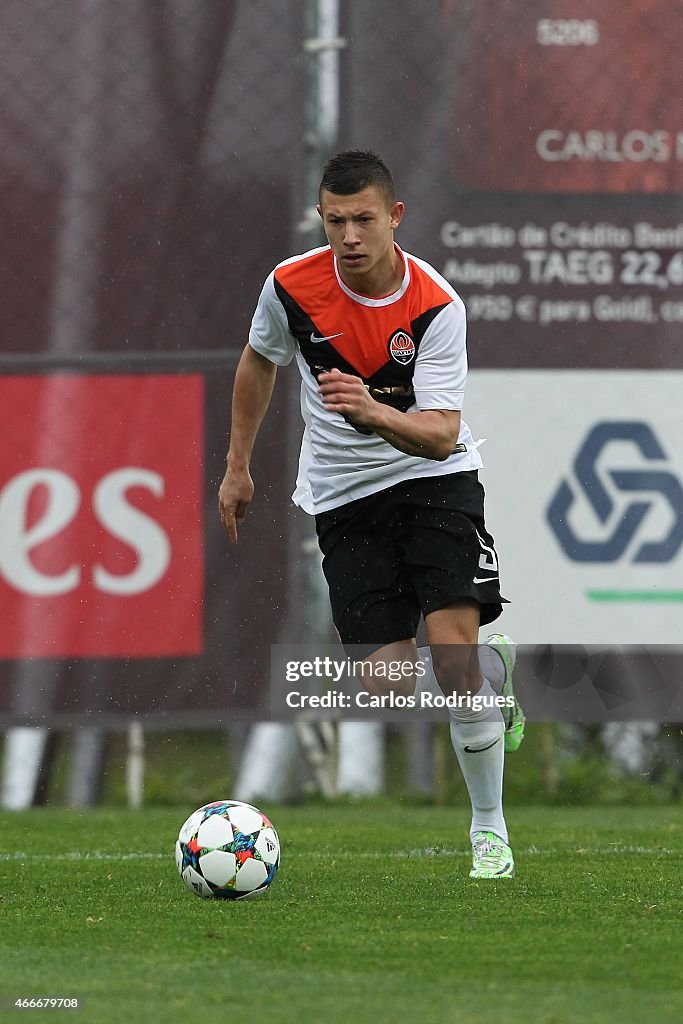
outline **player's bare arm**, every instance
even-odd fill
[[[254,493],[254,487],[249,468],[252,450],[258,431],[271,399],[277,369],[276,365],[247,345],[238,364],[233,392],[231,430],[226,472],[219,490],[219,513],[232,542],[236,544],[238,537],[237,526],[243,521]]]
[[[428,410],[411,413],[405,413],[376,401],[369,393],[362,380],[358,377],[334,369],[319,375],[320,393],[326,409],[345,415],[360,425],[367,426],[398,450],[407,454],[437,461],[444,461],[451,455],[456,445],[460,428],[460,412],[448,410]]]

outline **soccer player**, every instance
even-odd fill
[[[358,645],[370,662],[416,662],[415,638],[420,615],[424,616],[433,672],[405,680],[404,689],[462,695],[464,704],[449,709],[451,738],[472,802],[473,878],[509,877],[515,872],[502,805],[504,748],[515,749],[523,737],[524,717],[512,694],[513,646],[504,635],[492,636],[486,659],[475,658],[479,628],[502,613],[496,550],[484,522],[484,494],[477,472],[483,462],[461,413],[467,369],[465,308],[459,296],[430,265],[398,248],[393,236],[403,217],[404,204],[396,199],[391,172],[372,152],[352,151],[335,155],[325,166],[317,206],[329,244],[281,262],[265,281],[235,378],[227,469],[219,491],[220,516],[234,543],[254,492],[249,466],[254,441],[270,400],[277,368],[296,358],[302,381],[302,411],[305,424],[294,502],[314,517],[335,624],[344,646]],[[511,708],[493,707],[495,691],[510,697]]]

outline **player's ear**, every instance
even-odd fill
[[[316,207],[317,212],[321,219],[323,218],[323,213],[322,208],[320,204],[317,204]]]
[[[395,202],[390,209],[391,227],[394,231],[398,227],[402,219],[405,208],[403,202]]]

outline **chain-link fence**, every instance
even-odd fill
[[[103,0],[68,0],[27,4],[11,1],[4,6],[0,87],[3,98],[3,139],[0,169],[5,252],[1,271],[3,352],[63,353],[241,348],[265,268],[289,247],[292,175],[298,156],[292,141],[300,135],[295,73],[300,43],[299,17],[285,5],[251,5],[229,0],[107,3]]]
[[[230,642],[232,671],[255,688],[263,674],[255,622],[276,633],[286,604],[288,555],[286,498],[288,391],[280,385],[255,458],[263,496],[237,558],[227,559],[215,514],[215,496],[225,457],[232,377],[263,278],[291,245],[294,173],[301,157],[291,141],[301,135],[299,84],[302,11],[233,2],[106,3],[99,0],[69,0],[62,4],[6,4],[0,77],[3,109],[0,173],[5,252],[0,272],[3,391],[3,570],[0,588],[5,622],[3,712],[21,717],[28,707],[45,721],[84,713],[94,692],[92,658],[120,659],[103,672],[105,693],[128,691],[128,698],[106,704],[114,717],[154,707],[157,693],[164,692],[166,712],[202,714],[203,695],[227,685],[218,667]],[[169,635],[167,652],[149,648],[136,596],[124,593],[126,576],[144,576],[144,536],[155,547],[160,548],[169,565],[143,588],[156,621],[149,632]],[[129,527],[103,524],[96,505],[117,473]],[[18,696],[28,675],[41,679],[55,698],[37,701]],[[187,648],[177,615],[183,605],[196,619],[196,638]],[[108,570],[95,552],[106,534],[120,547]],[[271,583],[265,591],[244,580],[247,566]],[[97,572],[116,578],[108,595],[92,581]],[[121,659],[162,657],[125,670]],[[194,657],[194,669],[169,663],[168,657]],[[49,658],[52,670],[25,663],[30,658]],[[162,520],[177,513],[185,520],[169,530]],[[188,403],[195,385],[197,402],[188,427]],[[283,497],[281,509],[268,503],[274,490]],[[175,474],[162,464],[175,451]],[[102,695],[92,705],[104,712]],[[184,550],[193,535],[196,550]],[[203,679],[196,694],[191,680]]]

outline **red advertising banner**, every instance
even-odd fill
[[[0,524],[0,657],[104,657],[111,658],[199,654],[203,647],[204,562],[203,543],[203,378],[198,374],[153,375],[61,375],[0,378]]]
[[[407,204],[397,239],[407,249],[430,261],[461,295],[468,309],[468,348],[472,368],[657,368],[681,366],[680,332],[683,319],[683,97],[679,40],[683,32],[683,5],[669,0],[644,0],[632,5],[613,0],[532,0],[433,0],[421,6],[418,31],[412,7],[399,5],[388,26],[381,19],[369,24],[364,5],[355,2],[348,10],[348,33],[354,40],[346,82],[348,90],[343,143],[377,149],[393,169],[400,198]]]
[[[669,0],[639,0],[631,5],[620,0],[529,0],[524,5],[507,0],[465,0],[452,7],[454,80],[450,151],[452,175],[458,187],[477,190],[588,193],[666,193],[683,189],[683,94],[680,77],[680,36],[683,29],[682,6]]]

